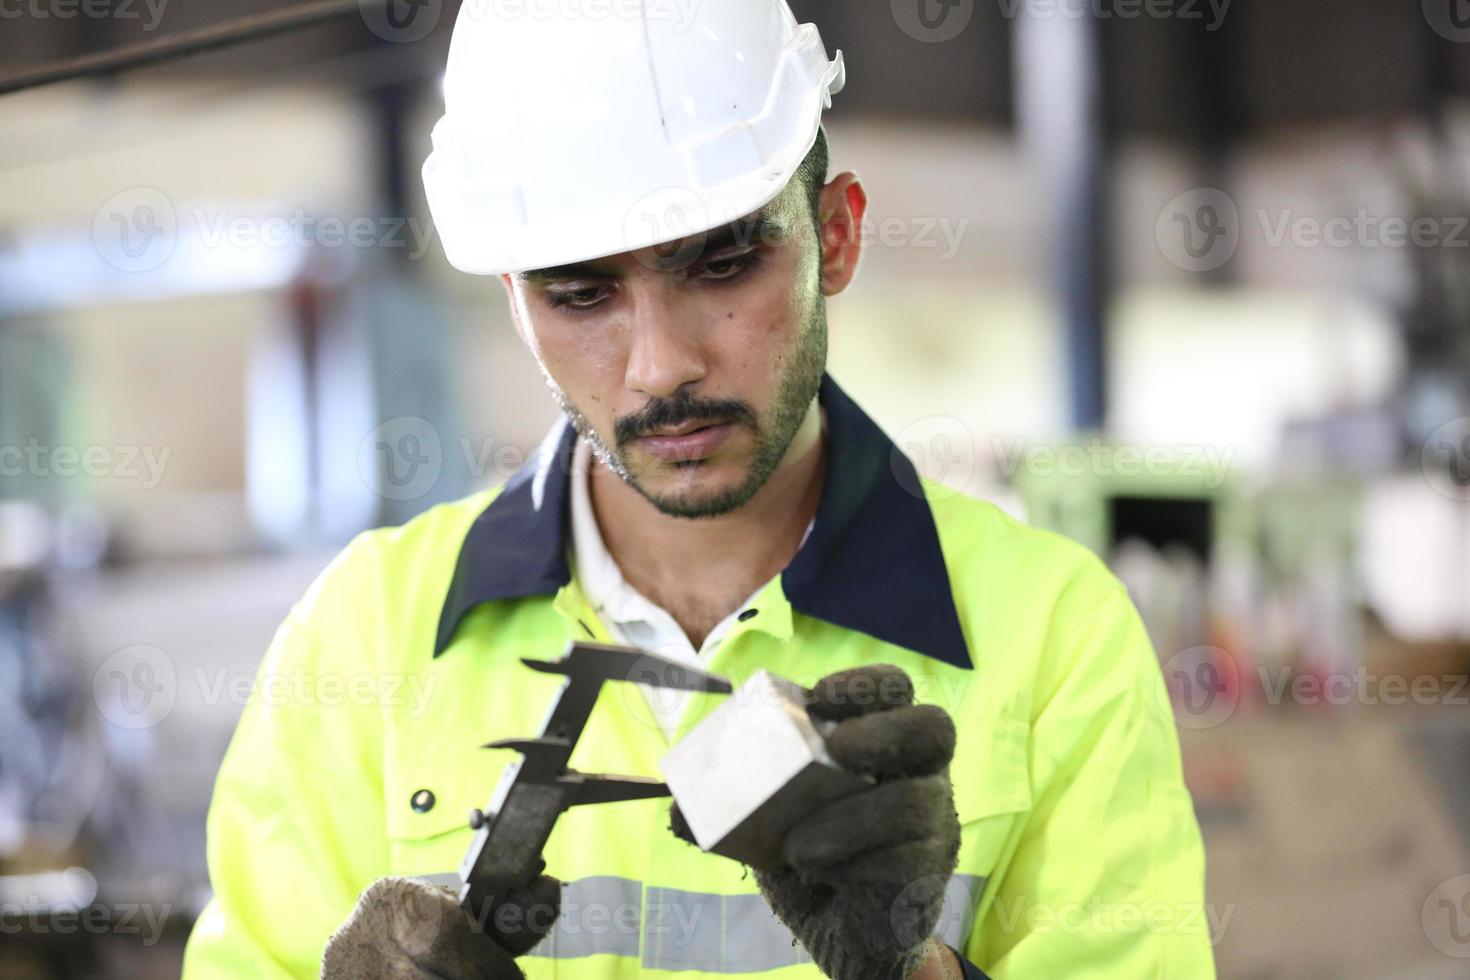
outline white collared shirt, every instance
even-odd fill
[[[590,499],[589,475],[592,455],[590,443],[578,436],[573,454],[570,483],[570,510],[574,575],[588,601],[618,642],[696,666],[715,649],[760,588],[723,619],[708,634],[697,652],[674,616],[630,586],[605,545]],[[680,714],[689,697],[688,692],[667,690],[641,685],[652,712],[671,741]],[[805,532],[810,533],[814,518]]]

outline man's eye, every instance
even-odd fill
[[[556,308],[586,309],[596,305],[602,299],[603,287],[598,285],[555,291],[550,291],[546,294],[549,305]]]
[[[703,263],[700,267],[700,278],[718,281],[735,278],[754,265],[758,259],[758,255],[754,250],[740,254],[712,259]]]

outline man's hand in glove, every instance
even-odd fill
[[[526,889],[514,893],[490,915],[483,932],[476,932],[452,891],[411,878],[393,877],[378,879],[360,897],[351,917],[329,939],[322,962],[322,980],[356,980],[367,977],[407,980],[446,978],[453,980],[524,980],[513,959],[529,951],[550,929],[560,911],[560,882],[542,874]]]
[[[827,748],[836,762],[849,771],[876,779],[875,786],[827,805],[789,828],[782,842],[783,865],[775,869],[755,869],[756,880],[769,905],[827,976],[840,980],[879,980],[959,974],[952,954],[931,937],[939,919],[945,888],[958,860],[959,827],[947,768],[954,752],[955,730],[949,715],[938,706],[913,704],[913,684],[901,668],[877,663],[825,677],[807,694],[812,718],[839,723],[826,734]],[[693,839],[676,807],[671,818],[674,832],[687,840]]]

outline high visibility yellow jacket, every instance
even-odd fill
[[[959,731],[951,772],[963,843],[938,934],[994,978],[1206,978],[1215,975],[1203,900],[1204,854],[1190,797],[1182,781],[1177,736],[1155,653],[1123,586],[1091,552],[1059,536],[1024,525],[991,506],[920,478],[875,424],[827,377],[819,395],[827,417],[828,475],[813,529],[793,561],[758,593],[705,666],[739,684],[759,667],[803,684],[859,663],[894,662],[913,676],[919,699],[948,709]],[[573,433],[563,420],[529,463],[502,488],[433,508],[402,527],[362,533],[324,570],[277,631],[219,774],[208,822],[208,857],[214,893],[187,945],[184,978],[317,976],[324,942],[377,877],[454,871],[471,841],[467,811],[485,804],[512,752],[477,747],[495,739],[536,734],[561,678],[528,670],[519,658],[555,659],[574,638],[613,642],[572,575],[565,508]],[[744,867],[676,840],[667,828],[667,799],[573,808],[560,819],[545,852],[548,872],[569,883],[555,931],[520,963],[530,979],[751,974],[794,980],[821,975],[770,912]],[[655,776],[669,742],[636,685],[607,684],[570,762],[578,771]],[[719,703],[717,695],[696,696],[684,713],[683,731]]]

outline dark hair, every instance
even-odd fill
[[[819,194],[827,180],[827,172],[829,164],[828,145],[824,126],[819,125],[814,143],[795,171],[793,179],[804,183],[812,214],[820,233]]]

